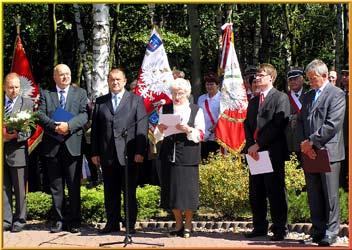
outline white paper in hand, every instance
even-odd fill
[[[180,115],[172,114],[160,114],[159,117],[159,124],[163,124],[167,126],[168,127],[165,131],[164,129],[164,135],[165,137],[173,134],[181,133],[183,132],[177,129],[176,130],[176,125],[181,123],[181,119]]]
[[[253,175],[254,175],[273,172],[273,170],[271,160],[270,160],[268,151],[261,151],[263,152],[258,152],[259,156],[259,160],[257,161],[253,159],[250,155],[246,154],[246,157],[248,165],[250,170],[250,174]]]

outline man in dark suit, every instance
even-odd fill
[[[126,166],[128,166],[128,199],[129,225],[126,226],[131,234],[135,232],[134,226],[137,218],[137,205],[136,194],[138,165],[144,162],[143,161],[147,146],[147,139],[148,121],[142,97],[136,95],[125,90],[125,86],[127,81],[124,71],[120,69],[112,69],[108,77],[109,93],[96,99],[92,120],[91,134],[92,152],[92,160],[94,164],[101,165],[103,174],[104,188],[105,207],[107,218],[106,226],[99,233],[106,233],[115,232],[120,230],[119,224],[120,220],[121,188],[124,189],[125,171]],[[122,133],[127,128],[126,149],[124,139]],[[127,161],[125,155],[125,154],[127,154]]]
[[[302,101],[305,91],[303,86],[304,82],[303,74],[303,70],[298,68],[294,68],[289,70],[287,74],[287,78],[289,89],[288,95],[290,103],[290,110],[289,123],[287,127],[286,134],[288,149],[290,153],[295,153],[299,162],[301,161],[300,141],[297,136],[297,117],[302,107]]]
[[[285,131],[288,121],[290,110],[290,105],[289,100],[286,94],[279,91],[273,87],[277,74],[276,70],[271,64],[261,64],[257,70],[256,77],[256,81],[257,85],[260,90],[260,95],[251,99],[248,106],[246,119],[244,123],[245,129],[246,143],[244,151],[256,160],[259,160],[258,151],[269,151],[269,154],[273,168],[273,172],[269,173],[254,175],[250,175],[249,180],[249,196],[253,217],[254,230],[244,235],[248,238],[267,235],[268,228],[267,211],[267,198],[269,198],[271,219],[273,223],[271,229],[273,233],[271,240],[276,241],[283,240],[287,233],[287,205],[285,189],[285,178],[284,163],[288,155],[287,144],[285,135]]]
[[[32,132],[14,131],[9,131],[5,124],[3,128],[4,157],[3,180],[3,207],[4,211],[3,226],[3,230],[7,231],[10,230],[13,232],[21,232],[26,223],[26,185],[28,173],[27,165],[28,163],[28,155],[27,140],[30,136]],[[24,98],[20,96],[20,79],[17,73],[10,73],[5,77],[4,84],[5,97],[4,99],[5,115],[12,116],[18,112],[27,110],[32,111],[33,109],[33,103],[30,99]],[[14,216],[12,212],[12,198],[14,192],[16,204]]]
[[[43,90],[41,94],[38,114],[39,116],[39,124],[43,127],[44,131],[42,142],[42,153],[45,158],[49,181],[50,190],[52,194],[54,218],[54,223],[51,228],[51,232],[55,233],[62,231],[65,227],[72,233],[76,233],[80,231],[80,189],[81,165],[79,165],[81,153],[82,129],[87,122],[88,118],[86,109],[87,103],[87,96],[86,91],[81,88],[70,86],[71,82],[71,72],[69,67],[64,64],[59,64],[54,69],[54,79],[56,86],[50,90]],[[74,115],[69,121],[54,120],[52,115],[60,108]],[[67,184],[69,205],[66,209],[64,206],[64,187],[65,183]]]
[[[332,85],[328,80],[328,69],[325,63],[316,59],[307,65],[305,72],[311,86],[311,90],[304,96],[302,108],[298,121],[298,130],[302,139],[301,146],[302,153],[315,160],[316,155],[316,149],[326,148],[328,152],[330,164],[331,172],[321,173],[305,173],[307,189],[308,199],[313,227],[312,241],[322,246],[329,246],[335,242],[339,229],[339,181],[340,163],[345,157],[343,132],[342,131],[346,105],[344,92],[340,89]]]

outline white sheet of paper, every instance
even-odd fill
[[[180,115],[170,114],[160,114],[159,117],[159,124],[163,124],[167,126],[168,127],[165,131],[164,129],[164,136],[168,136],[174,134],[181,133],[183,132],[177,129],[176,130],[176,125],[180,123],[181,123],[181,119]]]
[[[261,151],[263,152],[258,152],[259,156],[259,160],[257,161],[253,159],[250,155],[246,154],[247,163],[248,163],[251,175],[255,175],[260,174],[273,172],[272,164],[270,159],[269,156],[269,152],[267,151]]]

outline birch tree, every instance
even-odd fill
[[[81,24],[80,11],[79,5],[75,4],[73,6],[75,19],[75,23],[76,25],[79,48],[82,60],[83,66],[83,72],[84,78],[86,85],[87,92],[89,100],[91,100],[92,94],[92,82],[91,69],[88,62],[87,57],[87,49],[84,36],[83,29]]]
[[[92,96],[93,100],[100,96],[108,93],[108,87],[107,80],[109,68],[110,36],[109,13],[109,8],[107,4],[93,4],[93,59],[92,82]]]

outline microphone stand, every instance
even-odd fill
[[[124,247],[131,244],[147,245],[156,246],[164,246],[164,243],[160,243],[138,242],[134,242],[130,233],[129,220],[129,197],[128,192],[129,183],[128,178],[129,164],[127,150],[127,131],[132,128],[136,125],[154,112],[156,111],[157,113],[158,108],[163,105],[158,105],[154,107],[154,108],[151,112],[147,113],[142,117],[133,123],[127,128],[123,128],[121,134],[120,132],[120,136],[124,139],[124,143],[125,149],[124,147],[125,169],[124,173],[125,177],[125,189],[124,193],[125,213],[125,237],[123,241],[114,242],[100,243],[99,246],[102,246],[118,244],[124,244],[123,248]]]

